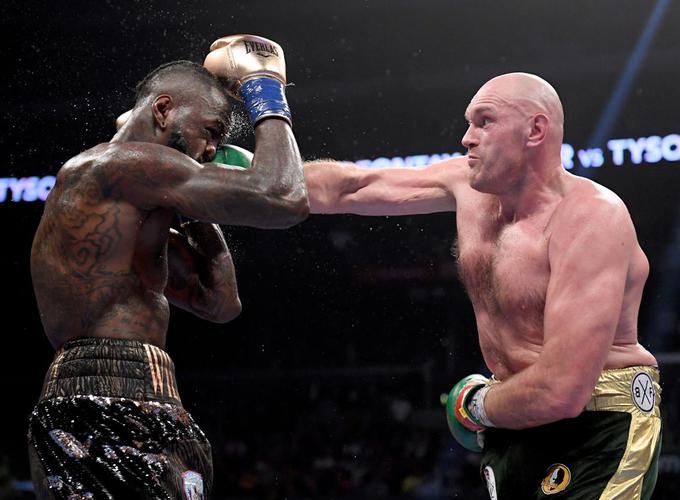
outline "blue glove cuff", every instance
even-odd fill
[[[292,127],[291,113],[284,92],[284,85],[276,79],[265,77],[259,77],[248,80],[241,85],[241,93],[251,121],[254,124],[266,117],[279,117],[285,119]]]

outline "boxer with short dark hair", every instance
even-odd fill
[[[660,447],[659,378],[655,357],[638,343],[637,318],[649,264],[638,242],[633,224],[623,201],[607,188],[569,173],[560,165],[564,115],[560,99],[551,85],[533,74],[511,73],[491,79],[476,92],[465,113],[469,126],[461,142],[469,154],[421,168],[362,169],[356,166],[325,161],[306,163],[305,172],[312,213],[351,213],[369,215],[404,215],[457,211],[457,256],[460,273],[474,308],[482,354],[493,378],[477,375],[462,379],[448,395],[448,422],[454,435],[465,447],[481,451],[477,437],[483,437],[482,470],[492,498],[537,498],[562,492],[564,498],[649,498],[653,490]]]
[[[291,116],[284,97],[285,64],[280,46],[252,34],[228,37],[230,43],[203,65],[181,60],[158,67],[139,84],[136,103],[113,138],[70,159],[58,172],[56,184],[49,196],[32,246],[31,273],[45,334],[57,352],[29,422],[29,452],[34,485],[38,498],[207,498],[212,482],[212,462],[209,442],[181,404],[171,359],[163,350],[169,318],[169,302],[211,322],[227,322],[239,314],[241,307],[230,253],[217,223],[283,229],[304,220],[309,212],[301,161],[291,127]],[[245,103],[255,127],[255,150],[252,159],[244,156],[237,167],[212,162],[229,126],[228,92],[238,91],[249,88]],[[277,56],[244,50],[244,46],[251,41],[278,47]],[[176,231],[170,227],[179,215],[191,218]]]

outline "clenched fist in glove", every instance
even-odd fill
[[[262,37],[246,34],[221,37],[211,45],[210,52],[205,59],[203,66],[220,78],[226,81],[227,89],[232,96],[244,102],[252,123],[256,125],[260,120],[271,117],[284,119],[291,125],[291,114],[285,97],[286,71],[285,60],[282,48],[277,43]]]
[[[461,445],[469,450],[478,452],[482,450],[482,433],[486,427],[494,426],[486,415],[484,407],[484,397],[490,387],[488,378],[478,374],[474,374],[466,377],[456,383],[448,395],[443,397],[442,401],[446,406],[447,423],[452,434]]]

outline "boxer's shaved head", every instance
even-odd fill
[[[529,73],[515,72],[498,76],[486,82],[472,99],[471,104],[484,99],[491,95],[498,100],[511,107],[516,109],[525,115],[531,115],[537,113],[544,113],[551,122],[555,138],[561,142],[563,136],[564,116],[562,104],[557,93],[550,83],[539,77]]]

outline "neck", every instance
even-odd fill
[[[518,185],[508,192],[497,195],[499,202],[499,217],[506,222],[515,222],[542,210],[547,205],[562,197],[564,192],[564,183],[567,173],[563,168],[559,158],[533,165],[528,165],[526,175]]]

